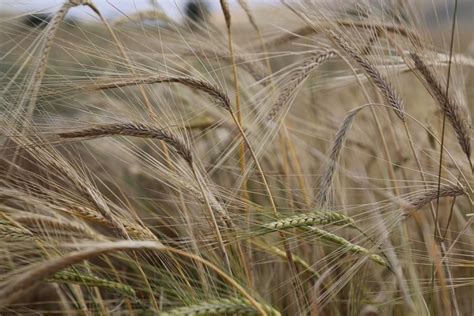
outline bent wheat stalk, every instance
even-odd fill
[[[242,125],[242,114],[240,92],[240,86],[235,55],[232,35],[231,20],[231,14],[228,1],[226,0],[220,0],[221,8],[223,12],[225,20],[227,32],[228,46],[231,59],[232,71],[235,94],[235,102],[237,118],[240,125]],[[239,164],[241,171],[241,173],[244,178],[242,184],[242,197],[244,200],[248,200],[248,188],[247,181],[245,173],[246,165],[247,165],[245,157],[245,142],[242,140],[239,145]],[[244,256],[239,244],[237,244],[239,247],[239,252],[243,260],[243,267],[249,283],[251,279],[247,260]]]

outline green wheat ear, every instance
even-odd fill
[[[372,253],[367,249],[361,246],[355,244],[351,242],[344,238],[327,231],[314,227],[307,227],[306,229],[317,236],[319,238],[325,241],[328,241],[339,245],[349,252],[357,254],[361,254],[368,255],[369,259],[385,267],[390,268],[386,261],[380,256]]]
[[[85,274],[80,273],[75,271],[62,271],[54,274],[48,281],[50,282],[63,283],[73,283],[87,286],[96,287],[100,287],[108,289],[126,295],[127,297],[136,298],[136,294],[134,289],[127,285],[117,282],[104,279],[96,276]]]
[[[296,227],[306,226],[321,225],[331,225],[346,226],[356,228],[354,219],[348,216],[336,211],[315,211],[308,213],[300,214],[288,217],[275,221],[269,223],[263,224],[264,233],[271,231],[284,230]]]
[[[344,247],[349,252],[360,254],[367,254],[371,260],[383,266],[388,267],[387,263],[381,256],[371,253],[368,249],[350,242],[344,238],[332,233],[313,226],[318,225],[334,225],[351,227],[362,233],[364,236],[368,237],[355,223],[354,219],[340,212],[334,211],[313,211],[315,212],[306,213],[292,216],[261,225],[263,229],[258,232],[260,235],[275,231],[279,231],[299,227],[304,229],[314,234],[320,239],[334,243]]]
[[[29,231],[20,227],[15,225],[9,221],[5,219],[2,219],[3,215],[0,218],[0,241],[22,241],[29,240],[34,238],[34,235]]]
[[[216,315],[258,315],[257,311],[247,302],[242,299],[222,299],[205,302],[197,303],[193,305],[182,307],[180,307],[164,312],[157,314],[160,316],[179,316]],[[280,313],[268,305],[260,305],[268,315],[279,316]]]

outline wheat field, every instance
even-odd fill
[[[151,1],[150,8],[107,15],[93,0],[65,0],[47,16],[34,12],[1,12],[0,25],[0,315],[474,315],[474,250],[473,171],[471,152],[471,110],[474,104],[474,43],[470,0],[244,1],[172,2],[181,9],[179,17],[169,16],[160,1]],[[90,16],[86,22],[73,17],[80,11]]]

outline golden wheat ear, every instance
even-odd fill
[[[422,76],[430,92],[436,100],[439,107],[444,112],[456,134],[459,143],[463,151],[466,155],[472,170],[471,151],[471,126],[469,114],[464,107],[461,107],[454,96],[446,95],[446,84],[442,83],[428,67],[422,59],[417,53],[413,52],[409,54],[414,62],[416,69]]]
[[[72,138],[99,138],[116,135],[121,136],[126,136],[146,138],[162,140],[163,141],[176,150],[176,151],[188,164],[192,165],[193,161],[192,155],[190,149],[180,140],[174,135],[163,129],[152,127],[142,123],[129,122],[127,123],[106,124],[78,131],[64,132],[58,133],[58,137],[71,139]]]

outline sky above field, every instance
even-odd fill
[[[158,3],[166,13],[169,16],[178,21],[184,14],[184,6],[189,0],[92,0],[94,3],[105,16],[111,18],[127,15],[141,10],[152,9],[154,1]],[[39,12],[52,14],[63,4],[65,0],[0,0],[0,13],[12,13],[17,14]],[[452,15],[454,0],[416,0],[414,3],[424,9],[426,21],[436,24],[443,22],[449,22]],[[468,21],[472,27],[472,18],[474,15],[474,0],[459,0],[458,20],[463,21]],[[96,21],[98,17],[94,15],[89,8],[83,7],[77,7],[70,10],[67,16],[87,21]],[[261,7],[278,4],[280,0],[247,0],[251,7]],[[219,10],[219,0],[202,0],[207,4],[211,11]],[[376,3],[389,3],[384,0],[359,0],[362,2],[372,1]],[[229,0],[231,6],[238,6],[237,0]],[[330,2],[335,0],[326,0]],[[345,0],[336,0],[344,2]]]
[[[94,3],[105,16],[110,17],[114,17],[127,14],[141,10],[152,9],[152,0],[94,0]],[[52,13],[65,2],[63,0],[0,0],[0,10],[3,12],[7,11],[20,12],[28,12],[39,11],[47,13]],[[171,17],[177,19],[183,16],[183,7],[187,0],[159,0],[158,2],[165,12]],[[88,8],[82,7],[72,8],[69,14],[70,16],[86,20],[93,20],[97,18]],[[219,1],[215,0],[209,0],[205,1],[211,10],[219,9]],[[266,3],[275,3],[275,0],[260,0],[258,1],[248,1],[252,5],[263,5]],[[236,5],[235,0],[230,0],[231,5]]]

